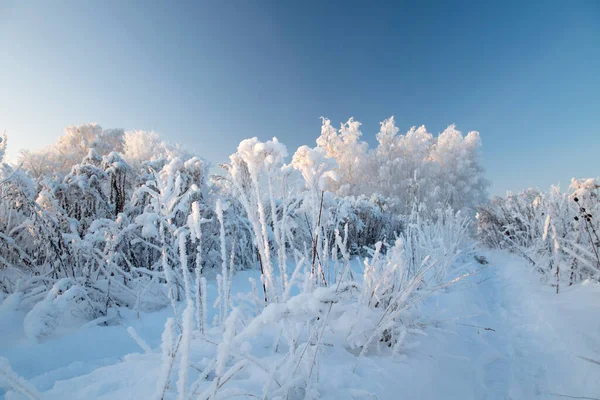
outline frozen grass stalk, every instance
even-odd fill
[[[179,241],[180,259],[184,282],[186,306],[182,316],[181,349],[181,355],[179,369],[179,378],[177,384],[178,396],[178,400],[184,400],[186,397],[186,392],[188,380],[189,366],[190,364],[189,355],[193,329],[194,325],[194,302],[192,294],[191,283],[187,264],[186,241],[187,231],[183,231],[179,233]]]
[[[4,357],[0,357],[0,386],[14,391],[21,394],[31,400],[36,400],[40,399],[40,394],[36,389],[13,371],[8,360]]]

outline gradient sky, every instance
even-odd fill
[[[363,138],[373,145],[380,121],[394,114],[402,133],[411,126],[425,124],[435,135],[454,122],[462,132],[481,131],[485,167],[495,195],[532,186],[546,188],[555,182],[567,186],[571,177],[600,176],[600,1],[391,2],[227,1],[192,2],[108,1],[0,1],[0,130],[7,129],[11,155],[24,147],[35,149],[54,142],[67,125],[96,122],[107,128],[156,130],[173,142],[179,142],[213,162],[225,161],[240,140],[254,135],[265,141],[275,135],[292,151],[302,143],[313,146],[320,130],[320,115],[330,118],[336,125],[352,116],[363,122]]]

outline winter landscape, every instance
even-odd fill
[[[599,164],[565,184],[498,193],[483,161],[496,150],[485,145],[486,135],[460,123],[433,130],[385,115],[376,132],[353,117],[337,121],[322,116],[314,132],[294,132],[295,126],[278,125],[277,130],[293,132],[292,144],[249,128],[234,145],[226,120],[218,136],[199,133],[181,136],[147,130],[114,128],[86,122],[43,134],[44,146],[34,142],[32,133],[11,122],[0,138],[0,399],[270,399],[600,399],[600,178],[594,177]],[[7,113],[0,112],[0,122],[16,120],[16,105]],[[16,6],[5,20],[32,15]],[[520,164],[523,176],[535,167],[526,156]],[[229,155],[218,160],[210,149],[218,145]],[[595,16],[600,20],[600,8],[587,2]],[[518,152],[506,147],[506,157]],[[75,121],[87,113],[73,113]]]

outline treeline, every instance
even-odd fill
[[[382,240],[392,241],[413,226],[426,229],[429,220],[464,228],[464,218],[485,195],[486,185],[478,159],[479,135],[473,132],[465,137],[452,126],[436,139],[422,127],[400,136],[392,118],[384,122],[378,136],[379,146],[371,151],[360,139],[359,122],[350,120],[337,132],[325,118],[317,148],[300,147],[286,165],[287,149],[275,139],[262,143],[255,138],[243,141],[228,162],[220,165],[221,174],[210,176],[208,162],[162,140],[154,132],[106,130],[94,124],[69,127],[54,146],[34,152],[22,151],[18,165],[0,164],[0,293],[18,294],[20,303],[29,307],[72,290],[72,300],[87,305],[88,318],[106,315],[114,305],[143,309],[162,307],[170,300],[161,287],[171,271],[177,298],[183,291],[182,265],[199,269],[204,276],[230,262],[234,269],[263,265],[274,256],[284,266],[287,258],[312,253],[312,265],[335,256],[337,237],[342,237],[349,254],[365,254],[365,249]],[[6,134],[0,144],[1,158],[8,143]]]

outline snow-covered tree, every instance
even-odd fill
[[[151,131],[134,130],[125,132],[123,136],[123,151],[122,149],[123,158],[135,169],[146,163],[161,160],[169,161],[175,158],[187,159],[193,156],[177,145],[172,145],[161,139],[157,132]]]
[[[31,151],[25,150],[20,153],[19,162],[33,177],[50,176],[54,174],[61,176],[68,174],[73,166],[80,163],[92,148],[101,156],[106,155],[112,151],[123,152],[123,130],[115,129],[103,130],[100,125],[93,123],[67,127],[63,136],[58,138],[57,143],[37,151]]]
[[[479,149],[482,145],[479,133],[475,131],[469,132],[465,138],[461,132],[456,129],[455,125],[450,125],[437,139],[437,143],[432,147],[431,158],[435,165],[436,186],[434,190],[434,197],[436,202],[448,205],[455,209],[472,209],[476,206],[483,203],[487,197],[486,189],[489,184],[485,179],[479,157]]]
[[[481,142],[478,132],[470,132],[465,138],[452,124],[436,138],[426,130],[425,126],[413,127],[405,134],[401,135],[393,117],[382,121],[377,138],[378,146],[370,151],[366,142],[361,141],[360,123],[352,118],[340,127],[339,132],[334,129],[328,119],[323,118],[320,137],[316,140],[319,148],[323,148],[327,157],[334,159],[337,165],[338,184],[334,188],[339,195],[368,195],[376,194],[400,199],[398,212],[408,214],[416,205],[434,215],[436,209],[448,206],[457,209],[471,210],[486,199],[488,183],[483,176],[483,170],[479,157]]]
[[[414,205],[428,203],[428,198],[435,182],[432,174],[434,170],[430,156],[434,140],[433,135],[427,132],[425,126],[413,127],[404,135],[397,135],[398,129],[395,125],[394,117],[392,117],[381,123],[381,128],[377,138],[379,144],[375,151],[376,156],[374,160],[378,174],[375,183],[374,191],[386,196],[399,198],[402,202],[401,212],[408,214]]]
[[[336,173],[338,178],[337,181],[338,192],[343,195],[360,194],[368,179],[368,144],[361,140],[362,133],[360,129],[361,123],[351,118],[346,123],[342,124],[338,132],[333,127],[329,119],[322,118],[321,136],[316,141],[318,146],[324,149],[327,157],[334,159],[337,165]]]

